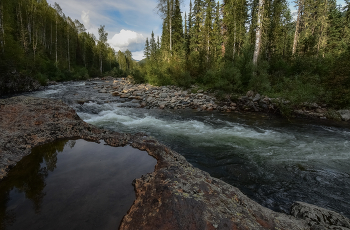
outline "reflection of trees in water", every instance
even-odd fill
[[[43,191],[46,185],[45,179],[48,175],[49,171],[53,172],[56,167],[57,161],[57,154],[63,151],[66,144],[72,149],[76,141],[60,140],[55,142],[33,148],[31,154],[23,158],[14,168],[10,170],[7,177],[1,181],[0,186],[0,229],[5,229],[5,226],[14,223],[16,217],[14,210],[7,210],[7,204],[10,199],[10,192],[15,189],[17,192],[24,193],[26,198],[33,202],[33,207],[36,213],[40,213],[42,201],[45,195]]]

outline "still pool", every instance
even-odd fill
[[[102,143],[89,142],[82,140],[61,140],[33,148],[32,153],[24,158],[9,172],[7,177],[0,184],[0,229],[85,229],[117,229],[123,217],[131,206],[135,198],[134,188],[132,184],[133,179],[139,178],[144,174],[152,172],[156,164],[156,160],[145,152],[128,146],[124,147],[111,147]]]

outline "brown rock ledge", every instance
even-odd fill
[[[139,179],[134,180],[136,200],[120,224],[120,229],[268,229],[314,229],[310,222],[284,214],[274,212],[249,199],[236,188],[220,180],[213,178],[207,173],[195,168],[186,161],[184,157],[161,144],[152,138],[141,134],[123,134],[99,129],[82,121],[78,116],[75,111],[60,101],[19,96],[0,101],[0,178],[6,176],[8,170],[18,162],[24,156],[30,154],[32,147],[61,138],[81,138],[86,140],[97,141],[102,139],[111,146],[121,146],[130,143],[133,147],[145,150],[158,160],[154,172],[148,174]],[[326,226],[326,229],[346,229],[333,226]]]

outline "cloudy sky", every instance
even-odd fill
[[[147,36],[148,38],[153,30],[156,36],[161,36],[162,21],[155,9],[157,4],[157,0],[48,0],[46,1],[53,6],[56,1],[61,7],[66,16],[69,16],[73,19],[77,19],[84,24],[89,33],[94,33],[97,38],[98,34],[97,30],[100,25],[105,25],[108,33],[108,42],[116,51],[120,50],[124,52],[127,48],[131,51],[135,60],[139,60],[143,59],[143,51],[146,38]],[[182,12],[189,11],[189,0],[183,0],[182,8]],[[338,4],[344,4],[344,0],[337,0]],[[291,3],[292,12],[294,3]]]

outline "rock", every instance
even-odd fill
[[[127,94],[123,94],[119,97],[122,98],[128,98],[130,96]]]
[[[291,211],[291,215],[298,218],[306,220],[312,228],[310,229],[344,229],[342,230],[350,229],[350,220],[347,218],[333,211],[329,210],[313,205],[302,202],[295,202],[292,206]]]
[[[315,110],[316,113],[323,113],[325,111],[323,110],[318,108],[318,109]]]
[[[168,93],[167,95],[167,93],[161,93],[160,96],[162,98],[167,98]]]
[[[141,108],[145,107],[147,104],[145,101],[142,101],[140,105],[141,105]]]
[[[254,96],[254,92],[252,91],[248,91],[246,95],[248,97],[253,97]]]
[[[113,97],[114,96],[119,96],[120,94],[120,93],[116,91],[111,93]]]
[[[205,91],[201,90],[198,90],[197,93],[203,93]]]
[[[133,103],[139,103],[139,101],[140,100],[134,99],[130,102]]]
[[[148,102],[152,102],[154,100],[153,97],[149,97],[145,100]]]
[[[254,98],[253,97],[253,102],[259,101],[261,98],[260,94],[256,94]]]
[[[350,119],[350,110],[340,110],[336,112],[340,113],[338,114],[341,116],[342,120],[347,121],[349,121]]]
[[[81,105],[83,105],[85,102],[85,100],[81,99],[82,100],[77,100],[77,103]]]
[[[106,93],[108,92],[104,89],[103,89],[98,92],[100,93]]]

